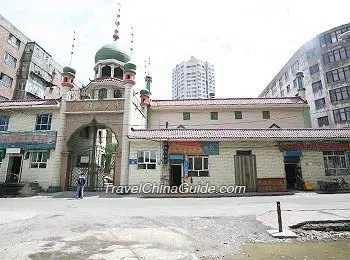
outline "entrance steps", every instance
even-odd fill
[[[0,184],[0,196],[27,196],[33,196],[45,191],[38,183],[32,182],[34,183],[4,183]]]

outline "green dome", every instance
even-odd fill
[[[65,66],[63,69],[63,73],[66,74],[70,74],[75,75],[76,74],[76,70],[73,68],[69,66]]]
[[[130,59],[129,55],[122,51],[118,45],[117,42],[112,42],[102,47],[96,52],[95,59],[95,63],[96,63],[101,60],[109,59],[113,59],[126,63],[130,61]]]
[[[145,88],[140,91],[140,96],[149,96],[150,95],[150,91],[149,93],[148,89]]]
[[[131,71],[135,72],[136,70],[136,66],[134,62],[130,61],[124,65],[124,71],[127,72]]]

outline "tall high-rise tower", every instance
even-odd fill
[[[210,64],[207,62],[197,59],[192,56],[190,60],[186,62],[182,62],[175,67],[172,72],[172,99],[200,99],[214,97],[215,95],[215,76],[214,65]]]

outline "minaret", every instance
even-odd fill
[[[141,105],[144,106],[149,106],[150,104],[150,100],[151,90],[150,92],[151,86],[152,78],[150,75],[150,57],[148,57],[148,62],[147,64],[145,60],[145,88],[140,91]]]
[[[135,80],[136,74],[136,66],[134,62],[132,61],[130,61],[124,65],[124,77],[123,81],[126,83],[131,83],[129,84],[135,85],[136,84]],[[131,32],[130,51],[130,55],[131,59],[134,58],[132,57],[134,48],[133,49],[134,41],[134,29],[135,28],[131,27]]]

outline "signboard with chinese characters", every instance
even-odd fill
[[[202,155],[219,155],[219,142],[201,142],[195,141],[189,142],[183,141],[185,142],[169,142],[169,154],[173,154]]]
[[[120,111],[124,109],[124,100],[116,100],[110,99],[112,100],[96,100],[72,101],[68,101],[67,104],[67,112],[80,112],[87,111],[92,112],[96,111],[97,112],[102,111],[106,112],[107,111]]]
[[[308,143],[305,142],[301,143],[282,143],[279,145],[280,149],[280,151],[297,150],[335,150],[333,149],[340,150],[350,150],[350,143],[346,142],[323,143]]]
[[[26,132],[22,132],[16,131],[10,132],[1,132],[0,139],[0,149],[9,148],[13,148],[36,149],[54,149],[56,142],[56,131],[44,131]]]

